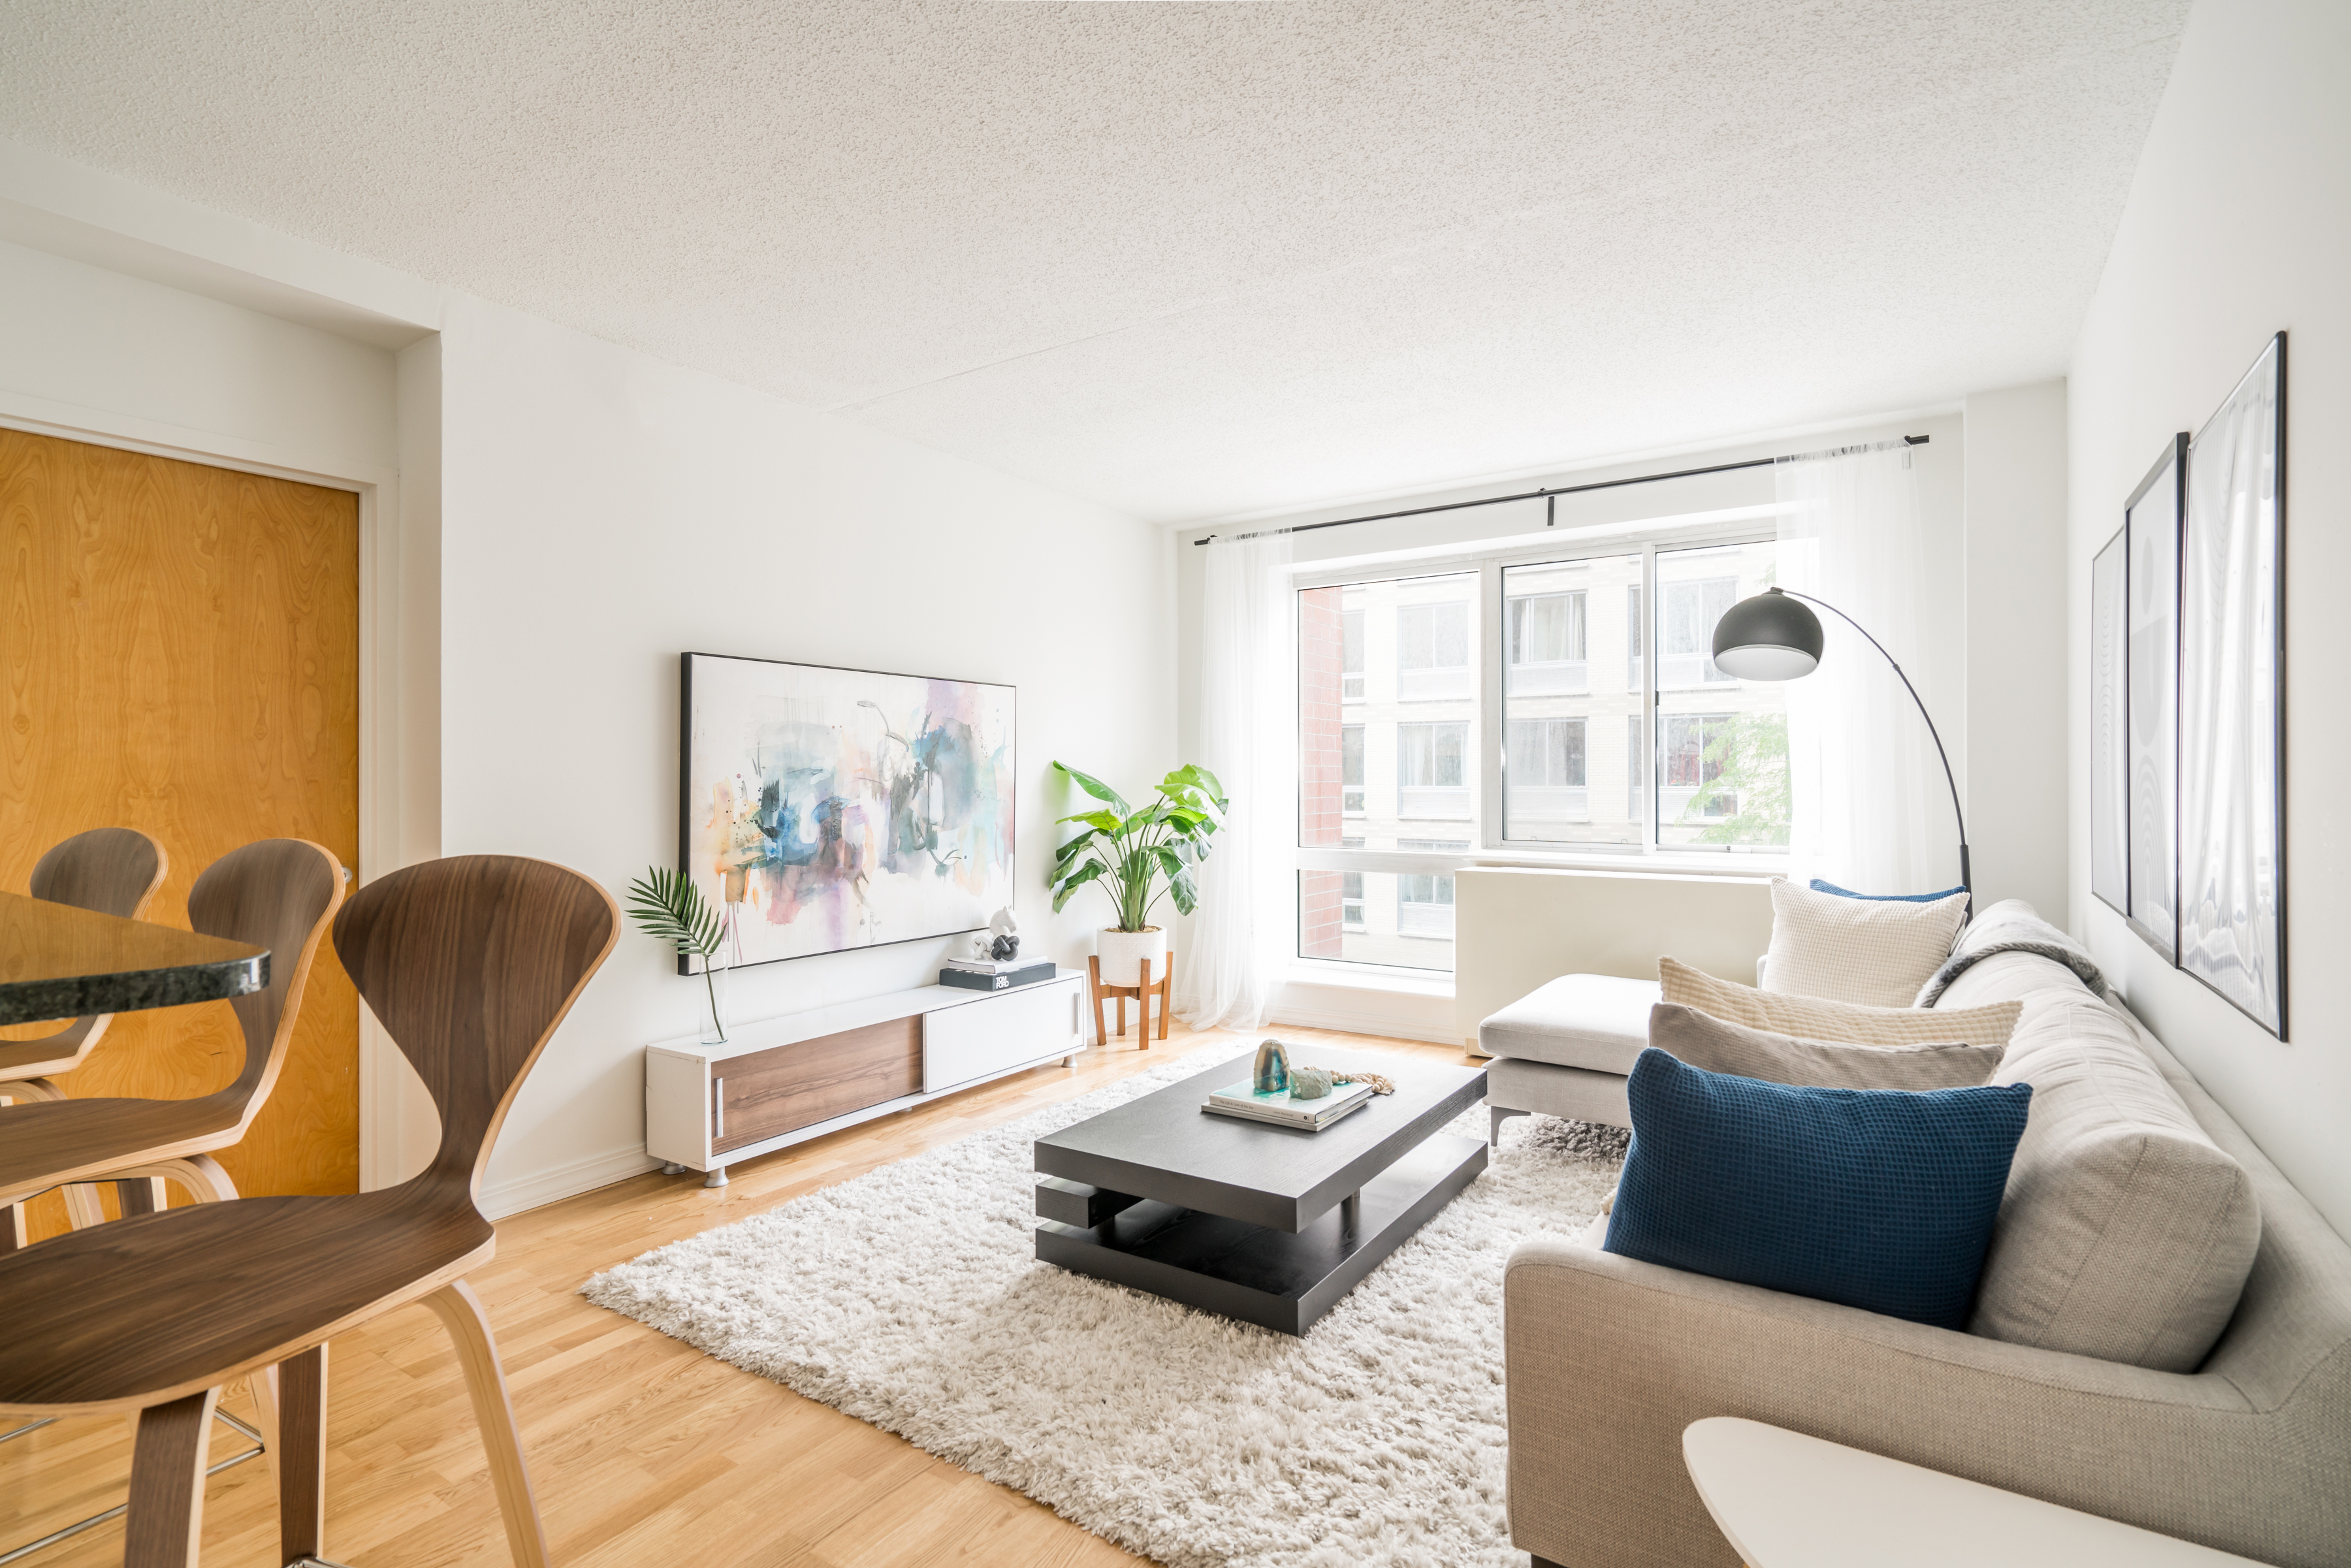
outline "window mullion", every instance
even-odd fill
[[[1652,540],[1642,544],[1642,611],[1640,630],[1643,637],[1642,678],[1642,718],[1647,757],[1646,829],[1642,846],[1645,854],[1656,852],[1660,846],[1662,756],[1657,695],[1662,642],[1660,628],[1662,617],[1656,584],[1657,545]]]
[[[1479,845],[1489,852],[1502,844],[1505,751],[1503,686],[1508,632],[1502,564],[1490,557],[1480,562],[1480,646],[1477,662],[1479,676]]]

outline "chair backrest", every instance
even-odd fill
[[[424,862],[383,875],[352,894],[333,925],[337,953],[368,1006],[415,1068],[439,1109],[443,1136],[434,1161],[417,1180],[462,1187],[468,1201],[475,1196],[490,1149],[519,1083],[586,983],[609,955],[620,930],[617,906],[598,883],[558,864],[516,857],[475,854]]]
[[[99,828],[75,834],[53,845],[36,863],[27,886],[33,897],[125,918],[142,919],[169,872],[168,855],[161,844],[145,833],[129,828]],[[112,1014],[95,1014],[74,1019],[64,1030],[40,1040],[44,1058],[37,1070],[53,1073],[88,1056],[108,1029]]]
[[[342,903],[346,878],[335,854],[317,843],[295,839],[271,839],[246,844],[216,860],[197,879],[188,896],[189,921],[193,931],[269,949],[269,983],[259,991],[231,999],[245,1040],[245,1060],[237,1080],[223,1093],[240,1097],[248,1121],[265,1102],[284,1063],[313,961],[333,915]]]
[[[28,890],[34,897],[130,919],[141,919],[168,873],[168,857],[161,845],[147,834],[129,828],[98,828],[61,840],[40,857],[31,874]]]

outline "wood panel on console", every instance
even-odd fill
[[[923,1082],[923,1019],[909,1017],[712,1062],[712,1078],[722,1081],[726,1136],[712,1140],[716,1154],[921,1091]]]

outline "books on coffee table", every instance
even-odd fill
[[[1334,1085],[1329,1094],[1314,1099],[1296,1099],[1289,1091],[1258,1092],[1246,1081],[1213,1092],[1201,1108],[1206,1112],[1316,1132],[1360,1108],[1374,1096],[1371,1086],[1362,1082]]]

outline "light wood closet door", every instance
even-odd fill
[[[166,846],[171,872],[147,917],[185,928],[187,893],[197,873],[225,852],[257,839],[287,835],[317,841],[358,871],[358,499],[351,493],[0,429],[0,886],[21,892],[40,852],[64,836],[101,824],[137,827]],[[358,1189],[357,998],[329,943],[315,964],[284,1074],[242,1145],[217,1155],[244,1195],[352,1192]],[[58,1082],[71,1096],[193,1097],[225,1087],[238,1072],[244,1045],[225,1002],[119,1015],[89,1061]],[[36,1236],[63,1228],[62,1202],[50,1194],[26,1215]]]

